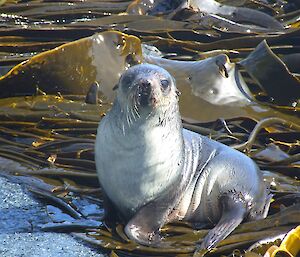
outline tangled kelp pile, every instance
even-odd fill
[[[70,96],[60,97],[56,96],[39,96],[34,98],[28,97],[21,103],[18,98],[12,99],[13,103],[6,107],[2,114],[0,156],[16,161],[12,162],[1,160],[2,168],[11,176],[16,176],[17,181],[24,183],[37,195],[52,202],[70,216],[70,220],[56,220],[54,213],[53,223],[42,225],[43,230],[73,231],[74,235],[91,243],[106,249],[112,249],[122,254],[137,256],[143,255],[160,256],[191,256],[196,242],[206,234],[207,230],[195,230],[188,224],[182,223],[167,225],[162,231],[170,247],[163,249],[142,247],[128,241],[120,224],[116,227],[108,228],[104,225],[99,228],[94,224],[103,217],[103,211],[99,210],[90,214],[86,212],[87,206],[96,204],[101,208],[101,192],[98,187],[93,158],[93,147],[99,115],[108,109],[110,104],[95,105],[85,104],[83,99],[75,99]],[[246,118],[237,118],[229,120],[224,120],[203,124],[184,122],[185,127],[201,133],[219,141],[248,152],[258,163],[263,170],[265,179],[271,183],[271,188],[274,195],[270,213],[267,219],[243,224],[230,236],[220,244],[215,254],[227,254],[236,249],[244,250],[259,240],[281,235],[299,224],[299,184],[298,180],[299,158],[297,152],[299,148],[299,127],[277,118],[265,119],[259,122]],[[26,113],[21,122],[18,110]],[[256,248],[251,251],[264,252],[260,248]],[[49,104],[54,107],[49,110]]]
[[[0,80],[1,93],[0,108],[0,148],[1,164],[5,174],[28,186],[34,194],[50,201],[64,213],[64,223],[52,207],[48,214],[53,216],[53,223],[42,225],[41,230],[71,231],[73,235],[101,248],[114,251],[111,256],[191,256],[198,241],[206,234],[208,230],[194,230],[190,224],[181,223],[171,224],[161,229],[169,248],[150,248],[137,245],[126,238],[121,223],[111,228],[102,223],[103,211],[101,196],[95,172],[93,146],[98,122],[110,107],[111,90],[123,70],[129,65],[145,61],[155,63],[165,67],[175,76],[182,94],[180,103],[185,127],[243,151],[254,159],[263,171],[265,179],[270,182],[274,197],[269,215],[266,220],[243,224],[213,252],[206,255],[262,256],[270,245],[279,244],[283,234],[300,224],[299,179],[299,121],[298,117],[299,89],[299,11],[298,2],[222,1],[223,5],[206,1],[188,1],[141,1],[58,2],[30,1],[26,3],[8,1],[0,7],[3,21],[0,31],[1,71],[4,75]],[[85,103],[85,96],[94,81],[98,81],[102,90],[97,105]],[[269,239],[268,243],[253,244],[264,239]],[[259,16],[255,20],[252,15],[254,9]],[[5,76],[6,70],[18,65]],[[227,6],[239,4],[233,8]],[[45,53],[56,46],[61,46]],[[278,240],[270,238],[278,236]]]

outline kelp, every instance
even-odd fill
[[[55,20],[43,20],[36,26],[36,20],[25,22],[23,26],[19,25],[20,29],[16,31],[17,25],[14,26],[15,30],[11,30],[10,34],[16,34],[23,33],[23,35],[30,34],[36,37],[48,37],[52,35],[52,40],[56,40],[53,35],[58,35],[63,29],[64,33],[58,36],[70,40],[70,36],[74,39],[81,37],[78,35],[83,35],[87,36],[92,34],[98,30],[110,28],[116,27],[118,30],[122,30],[127,32],[132,30],[130,22],[122,21],[121,22],[120,17],[128,16],[124,19],[135,19],[135,26],[140,22],[139,36],[141,32],[146,33],[151,32],[151,25],[144,16],[136,15],[141,17],[135,17],[131,15],[121,15],[115,14],[111,15],[112,13],[109,9],[109,4],[106,4],[106,12],[103,13],[103,17],[98,17],[94,6],[88,2],[82,3],[74,3],[67,8],[73,10],[74,14],[70,19],[62,18],[60,20],[58,14]],[[1,11],[5,13],[10,13],[13,15],[18,15],[24,12],[24,10],[33,9],[31,6],[19,5],[8,5]],[[166,25],[161,27],[161,31],[166,30],[172,30],[173,24],[177,23],[167,18],[159,19],[166,23]],[[222,32],[227,30],[226,35],[219,34],[219,38],[228,37],[228,33],[232,30],[224,25],[220,28]],[[53,6],[48,6],[50,3],[37,3],[45,9],[48,7],[47,13],[53,12]],[[215,27],[211,27],[207,32],[208,38],[209,36],[211,41],[215,38],[210,37],[211,33],[216,35]],[[200,24],[193,28],[199,33],[205,28]],[[77,15],[74,11],[83,7],[83,11]],[[48,29],[48,33],[42,32],[51,27],[51,33]],[[130,3],[128,2],[122,2],[124,7]],[[56,7],[58,8],[62,8],[66,5],[62,4]],[[81,31],[72,30],[69,26],[76,28]],[[189,22],[182,23],[186,26],[190,26]],[[105,5],[104,1],[96,4],[101,5]],[[82,13],[86,13],[86,17],[82,17]],[[238,31],[236,31],[233,37],[237,36]],[[30,13],[26,15],[29,21]],[[8,31],[3,31],[7,36]],[[95,24],[90,27],[89,23]],[[282,33],[284,34],[289,30],[286,30]],[[154,21],[159,22],[158,18]],[[273,5],[267,5],[271,8]],[[95,26],[98,22],[98,28]],[[191,38],[189,35],[185,38]],[[163,3],[167,1],[159,1]]]
[[[181,103],[183,115],[202,120],[213,119],[220,117],[248,116],[255,118],[261,118],[275,115],[286,119],[285,114],[275,111],[267,105],[257,103],[254,98],[249,87],[245,82],[237,66],[224,54],[211,53],[212,57],[196,61],[172,60],[156,54],[159,50],[148,45],[143,45],[137,37],[110,30],[60,46],[52,50],[43,52],[16,66],[0,79],[0,85],[3,89],[1,97],[6,97],[14,95],[29,95],[42,93],[51,94],[77,94],[86,95],[95,82],[99,84],[99,89],[105,98],[111,100],[114,96],[113,87],[117,84],[120,74],[129,66],[141,62],[147,62],[159,65],[165,68],[175,77],[178,87],[182,92]],[[205,106],[207,112],[197,112]],[[213,110],[214,116],[210,113],[209,108]],[[193,105],[184,105],[188,101]],[[97,96],[96,89],[93,97]],[[106,60],[104,64],[101,60]]]
[[[281,105],[291,105],[295,106],[293,103],[299,99],[300,95],[300,79],[295,76],[289,71],[287,67],[282,60],[272,52],[267,43],[263,40],[257,47],[248,57],[240,62],[240,63],[246,70],[259,84],[266,92],[270,96],[272,97],[274,102]],[[282,96],[283,86],[286,93]]]
[[[285,256],[291,257],[296,256],[300,251],[299,246],[300,226],[297,226],[297,227],[293,229],[286,235],[281,243],[282,244],[274,245],[270,247],[269,247],[264,256],[276,257]],[[252,246],[252,251],[255,250],[255,246]]]
[[[226,55],[219,55],[199,61],[180,61],[170,60],[153,56],[149,55],[145,55],[145,62],[155,64],[164,68],[170,72],[176,80],[176,83],[179,88],[188,86],[189,85],[193,94],[198,97],[214,105],[237,105],[241,106],[248,105],[251,100],[251,94],[241,77],[234,64],[232,64]]]
[[[61,1],[57,2],[45,1],[30,1],[30,5],[29,9],[27,3],[23,3],[4,5],[0,7],[0,11],[3,13],[13,14],[15,15],[19,13],[26,17],[31,18],[43,18],[43,13],[47,13],[48,16],[53,15],[58,13],[61,14],[61,18],[65,13],[71,12],[75,15],[77,14],[82,15],[82,13],[86,16],[94,12],[116,12],[118,13],[126,10],[126,8],[130,2],[128,1],[116,1],[118,2],[110,1],[91,1],[87,2],[73,1],[67,2]]]
[[[1,166],[8,176],[28,186],[31,192],[49,201],[59,209],[51,208],[50,216],[61,217],[50,223],[42,224],[41,229],[49,231],[72,231],[73,235],[101,248],[114,250],[116,254],[130,256],[148,255],[153,256],[191,256],[195,249],[195,244],[204,237],[208,230],[194,230],[189,224],[183,223],[170,224],[161,229],[169,248],[150,248],[137,245],[127,239],[123,231],[123,227],[107,228],[104,224],[94,221],[93,217],[83,216],[78,211],[78,196],[88,206],[96,201],[102,213],[104,209],[99,199],[102,198],[93,164],[93,147],[96,129],[98,124],[94,119],[83,121],[55,115],[46,117],[42,114],[39,121],[30,119],[30,115],[26,115],[28,121],[14,122],[13,116],[1,124],[0,137],[4,139],[0,142],[0,156],[14,160],[15,157],[17,162],[1,159]],[[251,148],[248,152],[252,157],[266,149],[266,143],[271,142],[278,147],[283,154],[277,155],[272,155],[272,159],[268,158],[259,158],[258,165],[262,168],[269,164],[268,172],[264,170],[264,178],[271,183],[271,190],[275,195],[271,207],[270,215],[267,219],[243,224],[230,236],[220,244],[216,251],[205,254],[209,256],[218,256],[222,254],[227,254],[235,249],[245,249],[256,241],[287,232],[299,223],[299,193],[299,182],[293,180],[295,176],[299,177],[299,168],[297,173],[285,172],[290,177],[280,176],[273,162],[285,160],[287,156],[291,156],[299,150],[297,125],[290,126],[289,122],[274,119],[267,122],[258,122],[245,117],[206,123],[184,122],[184,126],[193,125],[199,132],[219,141],[232,146],[247,140],[256,127],[260,128],[255,134]],[[100,118],[98,113],[107,111],[105,104],[98,106],[84,103],[84,98],[82,98],[72,105],[73,112],[80,112],[82,107],[93,110],[94,116]],[[40,96],[44,103],[54,101],[50,96]],[[87,139],[86,129],[93,131]],[[281,142],[277,143],[274,139],[277,134]],[[65,214],[71,216],[72,220],[67,220]],[[61,112],[60,108],[54,109],[57,114]],[[281,136],[284,131],[290,136]],[[34,114],[36,110],[32,108],[30,112]],[[17,151],[21,155],[16,155]]]
[[[50,94],[54,94],[59,92],[63,94],[87,94],[89,87],[96,81],[101,84],[105,84],[104,93],[106,88],[112,89],[117,82],[120,74],[128,64],[126,59],[129,55],[133,58],[140,58],[141,51],[138,44],[139,40],[134,37],[120,33],[114,32],[105,32],[64,45],[58,47],[48,52],[37,55],[15,67],[0,79],[0,87],[3,89],[0,97],[6,97],[18,95],[31,95],[37,93],[38,90]],[[104,59],[107,61],[105,64],[100,61]],[[107,96],[112,93],[107,92]]]
[[[258,10],[248,8],[244,7],[228,6],[230,5],[221,4],[216,1],[204,0],[205,1],[195,0],[189,0],[188,3],[188,7],[195,9],[202,12],[213,14],[217,14],[234,21],[242,23],[244,22],[248,24],[250,23],[256,25],[263,27],[270,28],[277,31],[284,29],[280,22],[268,15]]]
[[[229,31],[232,33],[248,34],[252,34],[271,33],[271,32],[275,33],[274,31],[268,28],[253,26],[246,25],[235,22],[229,19],[224,18],[216,14],[212,14],[208,13],[207,14],[197,13],[197,12],[187,19],[189,21],[197,24],[201,24],[201,26],[209,28],[212,27],[221,31],[225,32]],[[280,34],[280,31],[276,33]]]
[[[222,6],[212,1],[217,11],[190,9],[180,5],[183,1],[154,1],[155,6],[149,1],[61,1],[57,2],[36,0],[24,3],[8,1],[1,6],[0,49],[1,72],[4,76],[0,80],[1,93],[0,108],[0,152],[1,174],[25,185],[33,194],[47,202],[47,210],[53,222],[40,225],[41,230],[67,232],[99,248],[111,251],[111,256],[192,256],[196,246],[210,229],[195,230],[191,224],[180,222],[167,225],[161,229],[167,248],[151,248],[138,245],[128,239],[124,233],[122,224],[110,227],[103,223],[104,207],[94,165],[94,144],[98,123],[109,109],[114,95],[112,90],[124,68],[145,61],[161,65],[166,68],[175,76],[181,92],[180,105],[184,127],[241,150],[254,159],[261,169],[265,181],[269,183],[273,198],[267,219],[244,223],[237,229],[213,251],[196,253],[195,256],[263,256],[271,245],[280,245],[285,234],[299,224],[300,185],[299,180],[299,147],[298,86],[299,12],[297,2],[222,1]],[[261,18],[254,20],[249,16],[252,11],[269,20],[264,25]],[[225,12],[226,8],[239,15],[235,17]],[[143,10],[128,14],[137,6]],[[101,93],[97,99],[97,80]],[[208,94],[211,89],[215,89],[216,96]],[[193,3],[207,5],[207,1]],[[241,20],[245,13],[247,23]],[[266,247],[262,240],[269,241]],[[255,72],[256,64],[260,69]],[[279,86],[284,83],[284,90]],[[292,91],[285,88],[292,87]]]
[[[253,31],[263,31],[263,28],[267,28],[273,31],[283,30],[283,25],[271,16],[261,11],[245,7],[235,6],[231,6],[211,0],[205,1],[194,0],[192,1],[167,1],[157,0],[153,1],[143,0],[135,1],[127,7],[127,13],[132,14],[149,15],[170,14],[167,16],[173,18],[178,16],[177,12],[180,12],[184,9],[188,9],[190,13],[195,12],[192,19],[197,20],[201,24],[204,22],[209,22],[214,25],[216,25],[215,15],[220,15],[228,20],[222,23],[228,25],[225,27],[232,26],[233,22],[237,22],[235,28],[239,31],[243,27],[242,23],[248,24],[248,32]],[[206,17],[207,13],[210,20],[203,21],[202,16]],[[251,28],[249,24],[258,25]],[[219,23],[222,22],[222,18],[219,18]]]

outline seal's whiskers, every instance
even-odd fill
[[[136,114],[139,119],[140,117],[140,116],[138,108],[136,101],[135,97],[134,99],[133,97],[134,102],[133,100],[134,105],[133,103],[133,109]]]
[[[146,120],[148,120],[150,118],[154,111],[154,109],[152,109],[150,113],[147,115]]]
[[[129,105],[127,102],[126,109],[126,117],[128,128],[130,128],[130,127],[132,123],[132,122],[129,109]]]
[[[131,111],[131,115],[133,118],[134,122],[136,122],[139,117],[140,119],[140,116],[138,112],[137,106],[135,100],[135,96],[134,98],[132,94],[130,97],[131,102],[130,100],[131,104],[132,103],[130,110]]]

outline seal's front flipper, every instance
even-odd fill
[[[210,231],[204,239],[200,247],[202,249],[211,249],[215,247],[218,243],[229,235],[243,220],[246,214],[245,204],[240,200],[234,199],[233,197],[227,196],[222,199],[223,209],[221,218],[217,225]]]
[[[139,244],[147,246],[158,247],[161,243],[161,237],[158,230],[154,231],[150,228],[148,226],[147,228],[140,225],[136,224],[136,220],[132,221],[126,225],[125,230],[126,235],[132,240]]]
[[[153,201],[142,207],[133,217],[127,224],[125,228],[125,232],[128,237],[138,243],[143,245],[155,247],[161,246],[161,237],[159,233],[159,230],[166,221],[169,212],[168,207],[169,209],[168,202],[158,201]]]

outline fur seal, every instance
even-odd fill
[[[159,229],[166,223],[177,220],[183,220],[198,224],[210,224],[215,226],[202,241],[201,248],[211,249],[220,241],[226,237],[245,219],[252,220],[265,218],[268,211],[271,197],[263,181],[259,170],[255,163],[245,155],[229,147],[183,128],[179,112],[178,101],[179,94],[172,76],[165,70],[159,66],[148,64],[140,64],[130,68],[123,73],[116,88],[117,95],[112,108],[101,121],[98,128],[95,149],[95,160],[99,181],[108,199],[126,221],[125,232],[129,238],[143,245],[159,246],[160,242]]]

